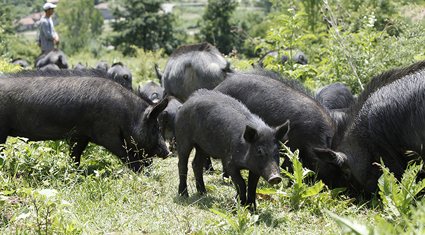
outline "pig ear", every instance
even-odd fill
[[[168,111],[164,111],[163,113],[162,111],[162,121],[163,119],[166,123],[168,120]]]
[[[324,162],[332,164],[337,165],[340,167],[344,164],[346,159],[344,158],[342,154],[337,154],[339,153],[330,149],[324,148],[325,149],[319,148],[314,148],[314,152],[320,160],[324,161]]]
[[[275,135],[277,140],[282,141],[280,142],[285,142],[285,140],[283,139],[285,135],[289,132],[290,126],[289,128],[289,123],[290,123],[288,119],[285,123],[280,126],[279,126],[275,128],[276,133]]]
[[[258,134],[257,130],[250,126],[246,125],[246,128],[243,136],[245,140],[249,143],[251,143],[255,142],[258,138]]]
[[[162,84],[163,73],[161,72],[157,64],[155,64],[155,69],[157,77],[159,80],[160,84]]]
[[[162,100],[157,104],[153,106],[152,111],[151,109],[147,116],[148,119],[156,119],[161,112],[167,107],[168,103],[168,98],[166,98]]]

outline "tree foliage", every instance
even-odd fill
[[[199,34],[198,32],[197,37],[198,41],[205,41],[210,43],[216,46],[221,52],[226,54],[230,53],[235,46],[238,40],[231,32],[233,28],[230,20],[233,13],[236,8],[237,4],[234,0],[208,0],[208,4],[202,17],[202,20],[198,22]]]
[[[0,2],[0,28],[3,32],[1,35],[13,34],[14,32],[13,23],[13,17],[11,14],[12,6],[6,4],[2,2]],[[3,37],[0,37],[0,41],[2,38]]]
[[[30,14],[31,13],[44,11],[43,9],[43,5],[44,5],[46,1],[44,0],[1,0],[1,3],[10,7],[9,9],[14,17],[15,18],[23,18]]]
[[[112,43],[125,54],[131,54],[135,52],[132,45],[142,48],[149,51],[156,50],[163,48],[167,54],[171,54],[173,50],[181,44],[185,36],[184,31],[176,29],[177,17],[173,14],[160,12],[162,1],[156,0],[124,0],[124,6],[125,10],[123,11],[118,8],[114,9],[114,14],[118,20],[112,23],[112,28],[119,35],[115,36]]]
[[[4,61],[11,61],[11,59],[21,58],[26,60],[30,63],[34,60],[33,57],[39,54],[39,48],[34,44],[30,45],[24,40],[15,36],[16,31],[14,26],[13,21],[15,17],[14,13],[15,11],[13,5],[9,4],[6,2],[0,2],[0,56],[4,57]]]
[[[102,33],[103,27],[103,19],[102,14],[99,10],[94,8],[94,0],[63,0],[58,6],[55,12],[60,22],[60,23],[56,28],[60,38],[60,48],[67,54],[72,54],[77,52],[88,45],[94,37],[95,38]]]

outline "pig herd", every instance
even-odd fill
[[[221,159],[224,174],[231,176],[241,203],[255,209],[256,186],[261,176],[270,184],[281,183],[280,167],[291,171],[290,160],[280,153],[280,142],[285,143],[292,150],[299,149],[299,158],[304,166],[316,172],[316,176],[331,188],[346,187],[351,194],[369,196],[377,190],[377,183],[382,171],[375,163],[383,162],[399,180],[409,163],[422,160],[423,146],[425,139],[425,60],[404,68],[393,69],[373,78],[357,98],[341,83],[331,84],[312,94],[299,82],[281,76],[273,72],[259,69],[251,71],[236,72],[216,48],[207,43],[180,46],[170,57],[163,72],[155,66],[161,85],[151,82],[133,92],[131,72],[122,64],[115,64],[109,69],[102,63],[95,69],[45,71],[39,70],[5,74],[0,77],[0,143],[5,143],[7,136],[19,136],[34,140],[51,140],[66,139],[70,145],[71,155],[78,165],[82,153],[89,142],[104,146],[136,172],[150,164],[149,159],[154,156],[165,158],[173,151],[177,151],[179,176],[178,193],[183,196],[188,196],[187,183],[188,161],[192,149],[196,150],[192,163],[197,192],[206,193],[202,172],[212,166],[210,158]],[[248,169],[248,187],[240,173],[241,169]],[[168,148],[164,140],[169,142]]]

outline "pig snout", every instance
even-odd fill
[[[169,156],[173,154],[167,150],[169,149],[162,149],[158,151],[157,152],[155,155],[160,158],[165,159],[169,157]]]
[[[269,180],[267,180],[269,184],[273,185],[275,184],[279,184],[282,180],[282,179],[280,175],[281,174],[273,174],[275,175],[271,175],[268,179]]]
[[[164,144],[159,147],[161,148],[158,148],[156,153],[157,157],[164,159],[165,159],[171,155],[172,155],[172,152],[170,152],[165,144],[164,142]]]
[[[270,185],[279,184],[282,180],[281,176],[280,171],[279,165],[275,161],[271,161],[265,168],[263,172],[263,177]]]

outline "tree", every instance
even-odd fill
[[[124,55],[135,53],[133,46],[151,51],[163,48],[167,54],[171,54],[173,50],[181,44],[185,38],[185,33],[181,30],[177,30],[175,26],[177,18],[174,14],[161,12],[161,1],[157,0],[124,0],[124,5],[125,11],[120,10],[117,7],[114,11],[114,15],[118,20],[112,23],[112,29],[118,34],[114,38],[112,44],[123,51]]]
[[[13,8],[13,7],[4,3],[0,2],[0,29],[4,31],[3,33],[6,34],[13,34],[15,31],[13,25],[13,16],[11,15],[11,11]],[[0,38],[1,40],[1,36]]]
[[[13,19],[10,12],[12,7],[10,5],[6,5],[5,3],[0,2],[0,56],[2,56],[6,53],[8,48],[5,45],[5,40],[9,37],[13,35],[15,31],[13,25]]]
[[[230,53],[235,46],[237,41],[237,39],[231,32],[233,28],[231,22],[230,24],[230,19],[237,5],[236,1],[230,0],[208,0],[208,4],[204,13],[202,17],[202,21],[198,21],[198,27],[200,31],[196,36],[199,41],[205,41],[210,43],[216,46],[221,52],[226,54]]]
[[[91,39],[95,38],[102,33],[103,27],[103,19],[102,14],[99,10],[94,8],[94,0],[63,0],[59,4],[55,13],[58,18],[60,23],[56,28],[60,38],[60,48],[67,54],[72,54],[87,46]]]

